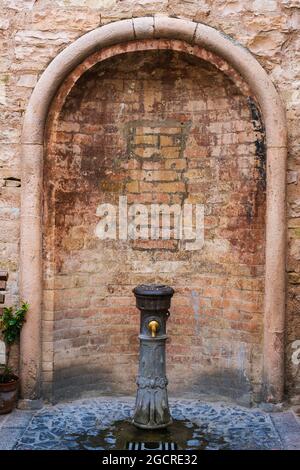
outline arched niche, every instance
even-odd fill
[[[22,178],[20,288],[22,297],[30,303],[30,314],[23,330],[21,341],[21,369],[22,395],[25,400],[39,398],[41,391],[41,328],[43,288],[42,283],[42,195],[45,128],[50,106],[60,86],[64,83],[68,86],[68,77],[76,67],[81,75],[89,66],[88,58],[106,51],[114,51],[118,54],[130,44],[135,42],[141,50],[150,46],[160,48],[165,40],[183,43],[185,50],[192,55],[201,49],[204,58],[218,66],[218,56],[224,72],[228,63],[228,70],[237,72],[236,76],[237,84],[239,74],[251,91],[261,110],[266,131],[266,150],[267,166],[266,171],[267,187],[265,265],[263,371],[264,397],[265,401],[278,401],[282,399],[284,379],[283,337],[284,332],[285,290],[285,176],[286,154],[286,128],[284,112],[279,95],[269,77],[257,61],[248,51],[235,41],[212,28],[202,24],[184,20],[164,17],[148,17],[120,21],[101,27],[82,36],[58,55],[50,64],[42,75],[32,94],[25,114],[22,138]]]

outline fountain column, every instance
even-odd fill
[[[136,305],[139,310],[141,315],[140,322],[140,347],[139,370],[137,381],[137,390],[136,403],[133,420],[133,424],[139,428],[150,429],[155,429],[164,428],[171,424],[172,420],[168,402],[165,351],[165,345],[167,337],[166,332],[166,322],[169,315],[169,310],[171,301],[174,291],[171,287],[163,285],[140,285],[133,289],[136,299]]]

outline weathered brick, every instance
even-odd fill
[[[252,347],[252,359],[246,356],[244,369],[254,384],[259,383],[263,302],[264,244],[264,191],[261,178],[264,168],[256,153],[257,133],[254,129],[247,102],[234,84],[214,67],[188,60],[176,53],[155,51],[123,55],[95,68],[78,81],[66,101],[58,120],[57,132],[50,135],[51,144],[45,167],[47,206],[44,240],[45,308],[43,312],[45,349],[43,353],[45,380],[52,381],[53,351],[47,347],[51,336],[50,320],[54,320],[54,327],[65,321],[78,325],[77,335],[87,335],[88,328],[96,330],[83,345],[68,342],[68,334],[73,335],[75,326],[64,326],[62,334],[66,340],[54,360],[54,369],[72,369],[69,376],[75,381],[77,366],[88,367],[90,362],[105,364],[101,384],[113,384],[117,392],[126,387],[133,391],[135,370],[125,381],[124,372],[136,368],[138,340],[135,344],[128,328],[122,337],[122,329],[133,323],[138,331],[138,313],[130,306],[129,293],[134,285],[141,282],[164,282],[172,284],[178,292],[186,292],[186,297],[176,304],[170,320],[169,368],[171,385],[192,387],[193,379],[205,369],[211,373],[223,366],[220,343],[238,348],[241,341]],[[240,24],[245,24],[245,8],[225,2],[211,2],[210,6],[184,2],[148,1],[142,6],[137,2],[89,2],[72,0],[76,8],[54,9],[43,3],[29,11],[26,2],[17,1],[14,8],[3,7],[3,50],[0,68],[0,104],[5,107],[0,123],[3,148],[0,158],[1,218],[0,243],[2,268],[10,271],[7,301],[17,300],[19,221],[16,211],[20,206],[20,187],[8,187],[18,181],[4,178],[20,177],[20,153],[18,149],[24,112],[37,78],[62,48],[86,32],[98,26],[101,12],[101,25],[120,18],[160,13],[181,16],[205,23],[209,13],[209,24],[234,37],[254,53],[265,68],[270,71],[286,105],[289,131],[288,210],[290,228],[288,290],[290,296],[287,309],[287,340],[300,335],[298,318],[299,258],[298,233],[300,212],[298,176],[299,156],[299,123],[296,56],[297,40],[286,41],[286,25],[296,34],[297,28],[294,2],[255,2],[255,7],[247,10],[246,30],[241,32]],[[190,254],[172,240],[150,242],[139,240],[136,245],[124,242],[95,240],[96,208],[101,201],[110,202],[120,194],[127,194],[129,203],[204,203],[206,212],[206,243],[203,252]],[[299,381],[287,366],[287,390],[290,395]],[[104,294],[105,288],[113,285],[122,292],[114,300]],[[106,352],[102,333],[104,324],[108,324],[105,335],[114,343]],[[87,233],[73,234],[71,227],[87,226]],[[126,125],[135,137],[127,147],[129,136],[123,132]],[[197,314],[200,322],[201,337],[195,330]],[[129,171],[143,169],[142,173],[136,173],[132,182]],[[51,185],[55,185],[55,197],[47,193]],[[184,333],[191,341],[181,345]],[[192,122],[188,132],[181,123]],[[187,132],[185,141],[180,141],[183,132]],[[195,183],[185,184],[188,177]],[[190,296],[195,289],[199,295]]]
[[[158,149],[155,147],[134,147],[132,151],[134,155],[136,155],[137,157],[146,158],[150,158],[154,156],[152,155],[158,154]]]
[[[177,172],[173,171],[163,170],[146,170],[148,171],[143,170],[141,171],[137,170],[129,173],[130,177],[133,179],[139,179],[143,181],[149,181],[147,182],[156,181],[174,181],[178,180],[180,176]]]
[[[169,159],[165,161],[165,168],[168,169],[177,170],[181,170],[185,169],[187,164],[185,159]]]
[[[168,136],[162,135],[160,137],[160,145],[161,147],[168,146],[173,146],[174,144],[174,140],[175,140],[173,136],[172,135]]]
[[[140,189],[140,183],[137,181],[131,181],[126,184],[126,190],[130,193],[139,193]]]
[[[133,144],[136,145],[146,145],[157,146],[158,144],[158,135],[154,135],[138,135],[134,137]]]
[[[163,158],[177,159],[180,155],[180,149],[177,147],[162,147],[160,151]]]
[[[155,183],[147,182],[141,182],[140,185],[140,191],[143,192],[149,192],[156,191],[164,193],[168,193],[185,192],[185,184],[182,182],[172,182],[168,183],[154,182]]]

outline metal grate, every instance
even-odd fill
[[[126,445],[126,449],[129,450],[161,450],[168,451],[177,450],[178,448],[176,443],[174,442],[165,442],[160,441],[156,442],[127,442]]]

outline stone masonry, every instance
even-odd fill
[[[260,398],[265,218],[264,129],[255,100],[247,100],[234,81],[208,63],[181,53],[150,50],[144,53],[136,51],[96,64],[78,80],[61,108],[56,124],[52,128],[50,115],[45,169],[44,242],[45,310],[43,320],[43,369],[44,393],[49,397],[77,396],[82,389],[88,393],[132,393],[136,374],[138,317],[130,289],[139,282],[167,282],[177,290],[169,326],[172,333],[168,351],[170,390],[177,394],[210,392],[249,402]],[[172,15],[205,23],[226,33],[249,49],[269,74],[286,106],[289,137],[289,156],[287,174],[288,197],[286,355],[286,394],[295,402],[300,394],[299,368],[292,363],[293,342],[300,338],[300,192],[298,183],[299,165],[299,45],[300,5],[294,0],[215,1],[49,0],[3,0],[0,21],[1,60],[0,65],[0,220],[0,269],[9,271],[6,305],[19,302],[18,280],[19,258],[18,252],[20,203],[20,138],[23,116],[31,93],[41,73],[55,56],[78,37],[99,26],[119,19],[150,15]],[[200,252],[188,252],[176,241],[100,241],[93,235],[97,223],[96,208],[102,202],[115,203],[120,195],[127,195],[129,203],[169,203],[197,202],[205,205],[205,249]]]

